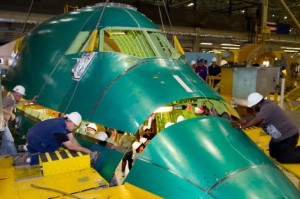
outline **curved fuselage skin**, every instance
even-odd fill
[[[156,25],[144,16],[136,11],[129,9],[109,6],[103,11],[103,7],[89,8],[61,15],[49,20],[38,26],[23,40],[22,49],[14,63],[5,80],[5,85],[10,88],[17,84],[23,84],[27,90],[27,99],[39,93],[38,104],[66,113],[73,111],[79,111],[84,119],[124,131],[135,133],[149,115],[159,107],[177,100],[193,98],[204,98],[222,100],[222,98],[194,73],[183,58],[165,57],[157,57],[141,58],[121,53],[96,50],[92,61],[80,80],[73,80],[72,75],[72,70],[84,52],[65,54],[80,31],[91,31],[95,29],[101,30],[108,27],[116,27],[159,31]],[[168,198],[293,198],[300,197],[298,190],[291,183],[263,153],[240,131],[230,126],[226,119],[212,117],[197,117],[177,123],[161,132],[152,140],[143,153],[137,160],[126,181],[161,196]]]

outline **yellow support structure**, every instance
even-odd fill
[[[86,52],[90,52],[94,51],[94,49],[98,47],[98,43],[97,38],[98,34],[98,30],[94,30],[91,34],[90,38],[89,39],[88,44],[85,50]]]
[[[66,150],[62,150],[60,151],[49,153],[44,153],[39,155],[40,164],[43,168],[43,175],[46,176],[54,175],[62,173],[72,172],[90,168],[90,158],[89,154],[83,154],[80,152],[75,152]]]
[[[300,108],[300,100],[299,102],[300,96],[300,86],[298,86],[295,88],[286,95],[285,96],[284,98],[288,105],[291,111],[294,111]]]
[[[208,76],[207,79],[208,84],[213,88],[214,88],[214,84],[215,80],[219,80],[220,82],[221,78],[220,76]]]
[[[69,12],[69,8],[73,9],[74,10],[78,10],[78,6],[73,6],[65,5],[64,8],[64,13],[65,13]]]

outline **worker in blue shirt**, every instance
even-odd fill
[[[59,148],[62,144],[70,150],[85,152],[90,154],[91,152],[90,150],[81,146],[73,136],[72,131],[77,128],[80,124],[82,119],[81,120],[81,115],[77,112],[73,112],[68,114],[64,117],[56,118],[43,121],[36,124],[31,128],[29,130],[27,134],[27,147],[28,151],[31,155],[30,164],[33,165],[38,164],[38,153],[53,152]]]

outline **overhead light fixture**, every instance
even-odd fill
[[[282,49],[291,50],[300,50],[300,47],[281,47]]]
[[[218,54],[222,53],[223,50],[219,49],[215,49],[212,51],[216,54]]]
[[[287,19],[287,16],[284,16],[284,19]]]
[[[284,52],[293,53],[298,53],[298,51],[294,50],[284,50]]]
[[[203,45],[212,45],[212,43],[202,42],[202,43],[199,44]]]
[[[194,5],[195,4],[191,2],[191,3],[188,4],[188,7],[190,7]]]
[[[221,46],[232,46],[239,47],[241,45],[235,44],[222,43]]]
[[[228,46],[224,47],[220,47],[223,49],[232,50],[238,50],[240,48],[236,47],[233,47]]]
[[[161,107],[155,110],[154,113],[159,113],[170,112],[174,109],[173,108],[172,106],[164,106],[162,107]]]

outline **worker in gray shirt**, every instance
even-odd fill
[[[7,96],[4,97],[2,101],[3,108],[4,128],[0,130],[4,132],[4,133],[2,137],[2,141],[0,150],[0,154],[3,155],[13,155],[17,153],[16,147],[15,147],[14,143],[14,139],[8,127],[8,123],[9,121],[13,121],[17,118],[13,112],[13,108],[14,109],[16,104],[21,103],[33,103],[36,101],[37,97],[36,95],[32,100],[26,100],[20,101],[23,96],[25,96],[25,89],[22,85],[18,85],[13,88],[12,92],[8,93]]]
[[[252,107],[256,112],[255,117],[249,121],[241,121],[240,128],[245,128],[256,125],[261,124],[263,129],[272,137],[271,141],[269,143],[269,152],[271,157],[275,158],[278,162],[283,163],[300,163],[300,146],[297,146],[299,136],[299,132],[296,126],[288,117],[280,107],[274,102],[269,100],[265,100],[261,94],[254,92],[256,93],[251,93],[248,97],[248,107]]]

